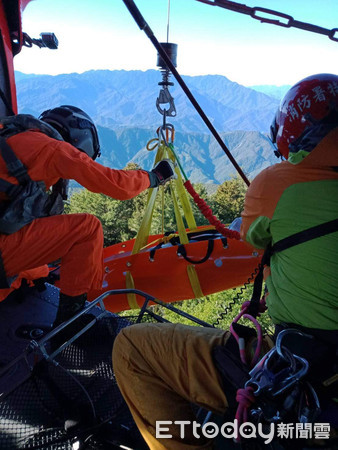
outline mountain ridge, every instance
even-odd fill
[[[148,170],[152,167],[153,156],[145,148],[146,142],[156,136],[156,129],[163,124],[163,116],[157,111],[156,100],[161,88],[158,84],[161,80],[161,74],[156,70],[140,71],[117,71],[102,70],[71,74],[49,75],[24,74],[16,71],[19,112],[38,116],[42,111],[64,104],[73,104],[85,110],[93,119],[97,125],[102,149],[102,163],[111,167],[122,168],[133,161]],[[214,126],[250,179],[261,170],[275,161],[271,144],[265,133],[269,128],[273,116],[279,102],[277,99],[238,84],[221,75],[208,75],[204,76],[183,76],[184,80]],[[167,121],[174,125],[176,132],[175,143],[184,168],[193,182],[201,182],[209,184],[221,183],[235,174],[235,170],[181,89],[173,79],[175,85],[169,89],[175,101],[177,117],[168,117]]]
[[[177,131],[175,137],[175,151],[189,179],[193,182],[207,184],[220,184],[227,179],[236,176],[236,170],[213,136],[209,134],[199,133],[184,133]],[[116,168],[123,168],[129,163],[135,163],[146,170],[151,170],[155,156],[155,151],[151,152],[146,149],[146,143],[158,136],[152,130],[136,128],[127,128],[109,129],[99,126],[98,128],[102,151],[101,163]],[[274,148],[267,136],[257,131],[236,131],[219,133],[221,137],[246,175],[251,179],[265,168],[277,161],[273,152]]]
[[[88,112],[99,125],[106,126],[150,127],[159,125],[162,120],[156,108],[156,102],[160,89],[161,74],[155,70],[141,71],[114,71],[103,70],[83,72],[83,74],[41,75],[29,75],[17,74],[18,103],[20,112],[38,115],[44,110],[63,104],[74,104]],[[278,104],[277,99],[238,84],[220,75],[207,75],[205,76],[183,76],[184,80],[212,123],[218,131],[250,130],[267,131]],[[176,129],[188,132],[207,132],[206,127],[180,87],[176,82],[170,90],[176,104],[177,116],[174,120]]]

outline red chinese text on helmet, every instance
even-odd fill
[[[308,77],[295,84],[287,93],[281,102],[271,127],[271,139],[277,146],[279,152],[284,158],[288,158],[290,144],[301,136],[305,130],[324,118],[334,109],[338,110],[338,75],[330,74],[316,74]]]

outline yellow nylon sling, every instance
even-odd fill
[[[182,244],[188,244],[189,240],[180,210],[178,200],[180,202],[184,216],[186,220],[189,230],[194,230],[197,228],[191,205],[185,188],[183,184],[183,180],[181,172],[177,165],[175,171],[177,175],[177,179],[170,181],[170,189],[173,202],[178,234]],[[132,255],[139,253],[143,248],[147,246],[156,199],[159,187],[149,189],[145,212],[138,232],[135,241],[132,251]],[[168,158],[175,162],[176,158],[170,148],[157,138],[148,141],[147,149],[151,151],[158,147],[154,165],[163,159]],[[204,295],[201,288],[196,270],[193,265],[187,265],[187,271],[188,277],[195,297],[200,297]],[[127,270],[126,275],[126,285],[127,289],[135,289],[135,284],[131,272]],[[131,309],[139,308],[135,294],[127,294],[128,302]]]

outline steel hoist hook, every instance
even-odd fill
[[[163,86],[163,87],[160,91],[158,98],[156,100],[156,106],[159,113],[165,116],[175,117],[176,115],[176,110],[174,102],[174,98],[171,95],[167,86]],[[161,107],[161,105],[168,105],[168,107]]]

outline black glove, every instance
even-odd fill
[[[175,170],[175,165],[173,161],[169,159],[164,159],[156,164],[154,168],[149,172],[150,183],[150,187],[153,188],[164,184],[172,179],[176,179],[177,177]]]

